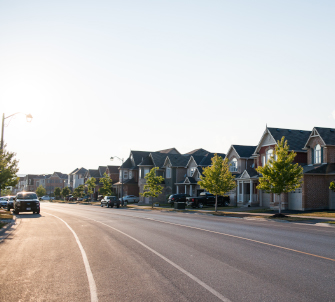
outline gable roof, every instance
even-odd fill
[[[237,145],[232,145],[232,149],[233,147],[240,158],[250,158],[254,152],[257,146],[238,145]]]
[[[301,130],[294,130],[290,129],[278,128],[266,127],[266,128],[259,143],[256,148],[253,155],[256,155],[257,152],[259,152],[264,137],[268,134],[272,137],[275,142],[276,146],[277,145],[277,141],[280,141],[283,136],[284,136],[291,151],[306,152],[303,149],[311,133],[311,131]]]
[[[335,129],[333,128],[328,128],[316,127],[313,129],[316,129],[319,134],[326,145],[331,145],[335,146]]]
[[[170,149],[161,150],[156,152],[163,153],[164,153],[171,154],[169,153],[174,154],[180,154],[180,152],[175,148],[168,148]]]
[[[209,153],[210,152],[204,149],[200,148],[198,149],[196,149],[185,154],[188,154],[196,156],[203,156]]]
[[[118,175],[119,171],[120,166],[116,166],[108,165],[107,167],[109,171],[109,173],[117,173]]]
[[[98,169],[89,169],[86,174],[88,178],[89,177],[100,178],[100,173]]]
[[[77,169],[77,171],[73,174],[85,174],[87,171],[87,169],[86,169],[82,167],[83,168]]]

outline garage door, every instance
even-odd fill
[[[302,190],[300,189],[298,189],[292,192],[288,193],[288,209],[291,210],[302,210]]]
[[[329,208],[330,209],[335,210],[335,191],[334,193],[331,189],[330,191],[329,200],[330,201]]]
[[[265,207],[270,207],[271,194],[270,193],[266,193],[262,192],[262,206]]]

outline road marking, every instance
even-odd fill
[[[77,235],[71,227],[62,219],[55,215],[48,213],[44,212],[42,212],[55,217],[62,221],[70,230],[73,234],[75,238],[81,252],[83,259],[87,275],[88,279],[91,297],[91,302],[98,302],[97,291],[96,285],[93,276],[89,263],[89,262],[84,249]]]
[[[196,227],[189,226],[170,222],[163,221],[151,218],[143,218],[135,216],[131,216],[143,219],[150,220],[167,224],[178,226],[194,229],[203,231],[207,232],[226,236],[234,238],[240,239],[257,243],[265,245],[282,249],[311,256],[328,260],[335,262],[335,259],[325,257],[305,252],[285,247],[260,241],[243,237],[238,236],[220,232],[214,231],[209,230]]]
[[[161,254],[148,246],[142,242],[135,238],[113,227],[104,223],[93,219],[87,218],[88,219],[104,225],[116,231],[129,238],[133,240],[147,249],[168,263],[186,275],[193,280],[206,289],[221,300],[221,301],[228,302],[232,302],[227,298],[225,297],[202,281],[178,265]]]

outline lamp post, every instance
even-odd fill
[[[122,207],[124,203],[123,198],[123,170],[121,169],[120,168],[121,172],[121,201]],[[115,157],[116,158],[118,159],[122,162],[121,167],[122,168],[124,161],[123,157],[122,159],[116,156],[113,157],[111,157],[110,160],[113,161]]]
[[[4,123],[5,119],[6,119],[20,113],[24,114],[24,113],[20,112],[16,112],[18,113],[15,113],[6,117],[5,116],[4,112],[2,118],[2,123],[1,140],[1,150],[3,150],[4,142],[4,138],[3,140],[4,134]],[[27,122],[31,122],[32,118],[33,118],[31,114],[25,114],[26,115]]]

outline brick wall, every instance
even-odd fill
[[[324,175],[309,175],[305,174],[303,179],[302,202],[302,206],[304,210],[313,209],[328,209],[329,205],[329,186],[330,182],[334,179],[334,175],[330,176]]]
[[[326,161],[324,162],[331,163],[335,163],[335,146],[329,146],[331,147],[324,148],[325,158]]]

